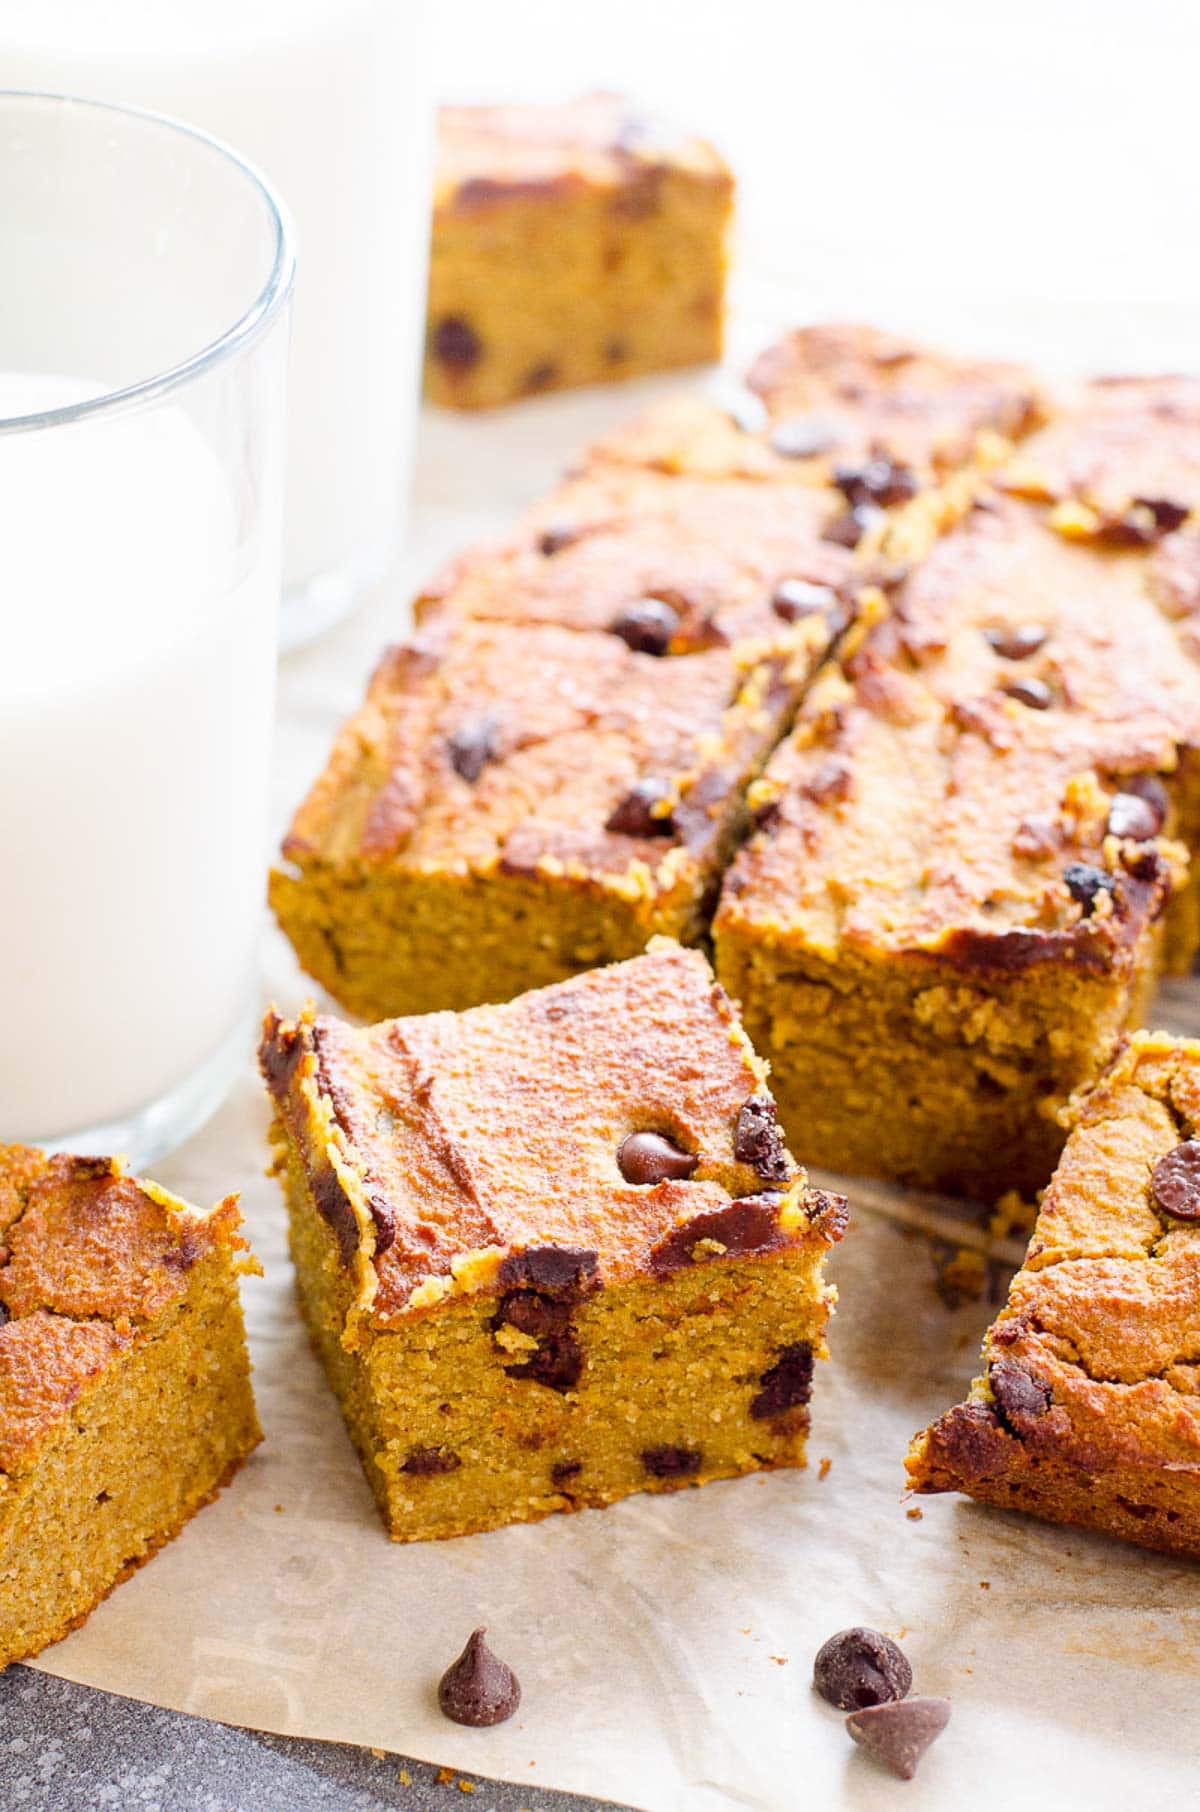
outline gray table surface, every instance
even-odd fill
[[[0,1674],[0,1805],[4,1812],[99,1812],[102,1807],[141,1812],[380,1812],[397,1807],[409,1812],[584,1812],[602,1802],[490,1781],[483,1777],[348,1746],[277,1737],[170,1712],[14,1665]]]

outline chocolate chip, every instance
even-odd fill
[[[11,1313],[6,1304],[0,1301],[0,1328],[6,1325],[11,1319]]]
[[[656,656],[665,655],[680,623],[679,612],[667,601],[654,597],[645,597],[630,601],[610,623],[610,632],[620,636],[631,650]]]
[[[509,1377],[534,1380],[554,1390],[565,1391],[574,1387],[582,1373],[584,1362],[583,1349],[573,1333],[567,1331],[560,1334],[552,1334],[538,1350],[522,1363],[504,1367]]]
[[[641,1458],[644,1468],[655,1477],[662,1478],[686,1477],[694,1474],[701,1468],[702,1454],[700,1450],[670,1445],[662,1445],[643,1449]]]
[[[447,749],[453,769],[466,781],[473,784],[479,779],[485,765],[496,757],[498,745],[498,720],[491,714],[466,721],[447,737]]]
[[[853,507],[868,504],[886,506],[908,501],[917,494],[918,486],[915,474],[907,467],[880,454],[861,466],[839,466],[833,472],[833,482]]]
[[[606,821],[605,828],[611,832],[641,837],[670,836],[675,835],[676,825],[672,812],[663,813],[654,809],[672,796],[672,789],[666,781],[651,777],[637,782],[615,807]]]
[[[568,1302],[554,1299],[535,1291],[511,1291],[501,1299],[497,1315],[497,1325],[507,1323],[525,1334],[538,1338],[567,1331],[571,1307]]]
[[[895,1642],[885,1635],[867,1627],[857,1626],[838,1632],[823,1644],[814,1659],[813,1688],[826,1702],[844,1711],[854,1711],[902,1699],[912,1688],[912,1670],[907,1658]]]
[[[499,1287],[506,1291],[524,1289],[536,1290],[540,1294],[569,1301],[584,1296],[598,1281],[598,1253],[589,1249],[550,1245],[530,1247],[509,1254],[501,1263],[497,1276]]]
[[[1044,626],[1032,623],[1018,625],[987,628],[983,633],[991,648],[1003,659],[1016,661],[1025,659],[1039,651],[1046,641],[1049,633]]]
[[[621,1143],[616,1154],[618,1168],[626,1181],[634,1185],[657,1184],[666,1180],[684,1180],[692,1176],[699,1164],[699,1155],[686,1152],[668,1138],[658,1133],[646,1131],[629,1134]]]
[[[449,1473],[459,1468],[461,1461],[458,1455],[449,1449],[437,1447],[425,1447],[412,1450],[401,1469],[406,1473],[416,1476],[431,1476]]]
[[[780,421],[771,432],[770,443],[772,450],[782,458],[809,458],[828,452],[838,443],[841,430],[835,422],[821,416],[798,416]]]
[[[852,1713],[845,1720],[846,1728],[852,1738],[876,1760],[902,1779],[912,1779],[924,1753],[945,1728],[950,1718],[950,1701],[944,1698],[918,1697],[866,1708]]]
[[[1151,805],[1158,817],[1158,825],[1160,829],[1167,819],[1169,808],[1169,797],[1165,786],[1158,776],[1152,773],[1145,773],[1123,778],[1122,783],[1122,791],[1133,794]]]
[[[433,351],[441,363],[456,370],[465,371],[474,366],[482,356],[483,344],[467,320],[457,316],[446,316],[438,323],[433,335]]]
[[[1081,862],[1072,862],[1063,870],[1063,880],[1071,897],[1081,906],[1084,917],[1090,917],[1101,893],[1114,893],[1116,882],[1112,875],[1093,865]]]
[[[1043,680],[1035,676],[1030,676],[1006,681],[1000,689],[1008,696],[1030,709],[1041,710],[1047,709],[1054,703],[1054,697],[1051,687]]]
[[[752,824],[754,829],[769,835],[779,828],[783,818],[782,808],[779,799],[771,799],[756,808],[751,815]]]
[[[725,1206],[696,1215],[675,1228],[652,1248],[649,1257],[650,1267],[656,1276],[668,1276],[695,1262],[696,1248],[703,1242],[710,1242],[724,1249],[725,1256],[770,1250],[786,1243],[779,1227],[778,1211],[782,1196],[772,1192],[734,1200]]]
[[[873,504],[857,504],[832,520],[822,532],[822,540],[851,549],[856,548],[863,537],[883,519],[884,512]]]
[[[1152,839],[1162,827],[1163,817],[1152,802],[1134,793],[1120,792],[1114,796],[1109,809],[1107,825],[1108,832],[1119,838],[1142,842]]]
[[[813,1350],[807,1343],[798,1342],[782,1348],[777,1361],[760,1376],[759,1381],[761,1388],[750,1404],[750,1417],[756,1420],[769,1420],[793,1408],[807,1405],[811,1398],[814,1365]]]
[[[1200,1140],[1190,1139],[1179,1144],[1156,1163],[1151,1178],[1151,1186],[1155,1202],[1162,1211],[1174,1219],[1187,1222],[1200,1221]]]
[[[441,1711],[448,1719],[467,1726],[484,1727],[500,1723],[513,1715],[521,1701],[521,1687],[513,1671],[495,1656],[484,1641],[486,1629],[482,1627],[473,1632],[461,1654],[441,1678],[438,1690],[438,1700]]]
[[[1049,1412],[1052,1396],[1051,1387],[1023,1366],[1011,1361],[996,1361],[989,1367],[988,1378],[995,1406],[1005,1427],[1012,1433],[1019,1435],[1023,1424],[1040,1419]]]
[[[551,386],[559,376],[558,366],[552,362],[546,361],[537,364],[529,369],[523,381],[522,388],[525,393],[537,392]]]
[[[557,1462],[551,1469],[551,1480],[554,1485],[561,1487],[569,1480],[577,1476],[582,1470],[582,1462],[575,1460]]]
[[[344,1264],[350,1263],[359,1246],[359,1225],[352,1206],[332,1166],[316,1172],[310,1184],[314,1204],[333,1232]]]
[[[838,595],[832,587],[789,577],[780,582],[773,593],[771,601],[773,612],[785,622],[791,623],[815,614],[827,614],[837,611],[840,605]]]
[[[539,536],[537,545],[540,553],[548,558],[579,540],[579,529],[569,526],[563,525],[549,528]]]
[[[784,1181],[790,1172],[783,1135],[778,1123],[777,1107],[769,1095],[751,1096],[740,1110],[734,1137],[734,1154],[736,1161],[752,1166],[763,1181],[776,1182]]]
[[[626,342],[620,339],[615,338],[607,341],[604,346],[603,353],[606,362],[610,364],[619,364],[629,357],[629,348]]]
[[[1139,497],[1134,500],[1136,506],[1149,511],[1159,532],[1165,534],[1173,532],[1180,527],[1188,517],[1189,511],[1187,507],[1169,499]]]

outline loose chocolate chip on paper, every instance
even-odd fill
[[[1152,1192],[1157,1206],[1173,1219],[1189,1222],[1200,1221],[1200,1140],[1190,1139],[1179,1144],[1156,1164],[1151,1177]]]
[[[1151,801],[1135,793],[1122,791],[1116,794],[1111,802],[1107,822],[1108,832],[1119,838],[1142,842],[1152,839],[1162,827],[1163,817]]]
[[[521,1702],[521,1690],[516,1674],[487,1647],[484,1638],[487,1630],[482,1626],[473,1632],[462,1652],[442,1677],[437,1691],[440,1710],[448,1719],[471,1727],[487,1727],[504,1721],[514,1714]]]
[[[770,1420],[794,1408],[807,1405],[811,1398],[814,1364],[812,1347],[802,1341],[784,1347],[775,1363],[762,1373],[758,1381],[761,1388],[750,1404],[749,1415],[756,1420]]]
[[[1030,709],[1043,710],[1050,708],[1054,701],[1053,691],[1047,682],[1035,676],[1007,680],[1000,689],[1008,696]]]
[[[699,1470],[702,1462],[702,1454],[700,1450],[671,1445],[662,1445],[643,1449],[641,1456],[643,1466],[651,1475],[660,1478],[690,1477]]]
[[[452,765],[461,778],[472,784],[478,780],[486,764],[495,758],[498,748],[498,721],[491,714],[465,721],[447,738],[447,748]]]
[[[482,356],[483,346],[479,336],[466,320],[457,316],[446,316],[438,323],[433,335],[433,350],[439,361],[452,369],[464,371],[474,366]]]
[[[618,1168],[626,1181],[634,1185],[657,1184],[666,1180],[686,1180],[692,1176],[699,1164],[699,1155],[686,1152],[664,1135],[649,1131],[629,1134],[621,1143],[617,1152]]]
[[[680,624],[679,612],[666,600],[653,597],[643,597],[632,601],[623,607],[610,624],[610,632],[619,636],[631,650],[657,656],[665,655]]]
[[[770,435],[770,447],[780,457],[794,459],[814,457],[826,453],[836,446],[840,437],[839,426],[827,417],[810,415],[787,418],[777,423]]]
[[[740,1110],[734,1136],[734,1154],[736,1161],[751,1166],[764,1181],[777,1182],[787,1179],[789,1168],[782,1131],[779,1126],[776,1105],[769,1095],[763,1094],[749,1097]]]
[[[1084,918],[1091,916],[1100,895],[1104,893],[1112,894],[1115,889],[1115,878],[1106,871],[1093,865],[1081,862],[1074,862],[1067,865],[1063,872],[1063,880],[1071,897],[1081,906]]]
[[[795,578],[786,578],[779,583],[772,596],[772,609],[781,620],[791,623],[815,614],[828,614],[837,610],[840,604],[837,592],[831,587]]]
[[[1026,659],[1041,649],[1048,637],[1048,629],[1042,625],[1033,622],[1018,625],[994,627],[983,630],[985,638],[995,653],[1004,659],[1015,661]]]
[[[605,828],[611,832],[640,837],[673,836],[676,830],[675,819],[670,811],[664,813],[654,809],[671,797],[672,789],[667,781],[650,777],[636,783],[616,805],[606,821]]]
[[[846,1728],[852,1738],[876,1760],[902,1779],[912,1779],[924,1754],[949,1721],[951,1707],[948,1698],[918,1697],[884,1704],[853,1712],[846,1719]]]
[[[856,1626],[841,1631],[828,1639],[818,1651],[814,1664],[813,1685],[816,1692],[830,1704],[844,1711],[855,1711],[904,1698],[912,1687],[912,1669],[904,1653],[892,1639],[871,1628]]]

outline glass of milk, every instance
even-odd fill
[[[186,1137],[218,1104],[249,1048],[256,1009],[282,537],[285,375],[293,251],[288,215],[263,178],[220,143],[162,118],[54,96],[0,93],[0,973],[0,1139],[127,1155],[141,1166]]]
[[[340,617],[388,568],[400,535],[417,409],[429,217],[431,108],[423,43],[424,0],[73,0],[4,0],[0,8],[0,86],[78,94],[163,112],[218,136],[256,164],[284,196],[294,217],[303,278],[296,301],[289,380],[288,468],[282,630],[284,647],[304,641]]]

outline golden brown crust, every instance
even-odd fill
[[[1099,379],[1086,386],[1078,402],[1025,444],[1002,475],[1002,482],[1017,494],[1062,506],[1061,519],[1068,532],[1120,545],[1146,545],[1175,527],[1200,506],[1200,378],[1189,376]]]
[[[617,191],[644,190],[667,167],[732,191],[731,172],[710,144],[643,113],[618,94],[597,92],[566,103],[441,107],[438,117],[435,207],[440,212],[477,212],[515,198],[536,202],[586,188]]]
[[[826,456],[836,462],[882,453],[920,471],[949,471],[975,460],[989,436],[995,443],[1020,439],[1045,416],[1047,405],[1041,384],[1028,369],[1000,362],[952,358],[865,325],[834,323],[801,328],[790,333],[759,355],[748,376],[749,387],[762,399],[775,423],[812,416],[828,423],[834,438]]]
[[[382,1323],[442,1300],[449,1288],[501,1292],[519,1282],[576,1292],[688,1263],[687,1239],[717,1242],[707,1256],[834,1240],[841,1232],[841,1205],[814,1192],[773,1131],[754,1162],[744,1155],[746,1102],[774,1126],[762,1070],[702,955],[659,939],[644,957],[463,1015],[436,1014],[355,1030],[332,1018],[308,1015],[290,1026],[269,1017],[261,1054],[264,1072],[294,1148],[301,1154],[313,1200],[339,1236],[344,1263],[370,1258],[366,1297]],[[628,1183],[618,1167],[617,1151],[628,1134],[662,1133],[698,1160],[692,1176],[645,1186]]]
[[[597,461],[535,506],[507,540],[460,556],[443,570],[416,600],[418,617],[440,608],[462,617],[609,631],[629,606],[650,597],[668,603],[676,619],[668,650],[673,655],[748,642],[783,651],[800,647],[813,663],[828,649],[833,629],[846,621],[863,573],[852,552],[825,537],[846,506],[838,493],[816,488],[673,476],[608,459],[602,448]],[[799,621],[774,603],[777,590],[789,579],[829,588],[829,616],[816,611]]]
[[[959,1490],[1056,1520],[1086,1523],[1152,1546],[1200,1554],[1200,1227],[1164,1213],[1150,1185],[1154,1166],[1181,1142],[1196,1137],[1200,1099],[1200,1044],[1140,1033],[1125,1048],[1097,1088],[1074,1104],[1075,1128],[1040,1210],[1025,1262],[984,1344],[985,1371],[968,1402],[950,1411],[915,1441],[909,1460],[910,1481],[918,1491]]]
[[[192,1268],[217,1247],[243,1252],[236,1197],[228,1197],[207,1215],[123,1173],[117,1160],[45,1155],[28,1147],[0,1146],[0,1211],[5,1236],[0,1265],[0,1473],[24,1461],[58,1419],[105,1366],[187,1292]]]
[[[842,945],[867,953],[932,952],[966,969],[1022,966],[1041,957],[1104,967],[1137,941],[1182,874],[1182,853],[1151,833],[1133,841],[1110,834],[1109,815],[1117,794],[1171,780],[1182,749],[1200,744],[1200,677],[1151,589],[1152,565],[1142,553],[1102,552],[1067,542],[1025,504],[988,495],[936,546],[895,594],[892,615],[847,663],[847,677],[830,673],[810,696],[791,739],[773,758],[753,795],[768,823],[732,866],[717,923],[755,923],[774,935],[828,952]],[[1070,885],[1071,864],[1084,864],[1107,877],[1089,898]],[[1156,829],[1169,828],[1164,804]]]

